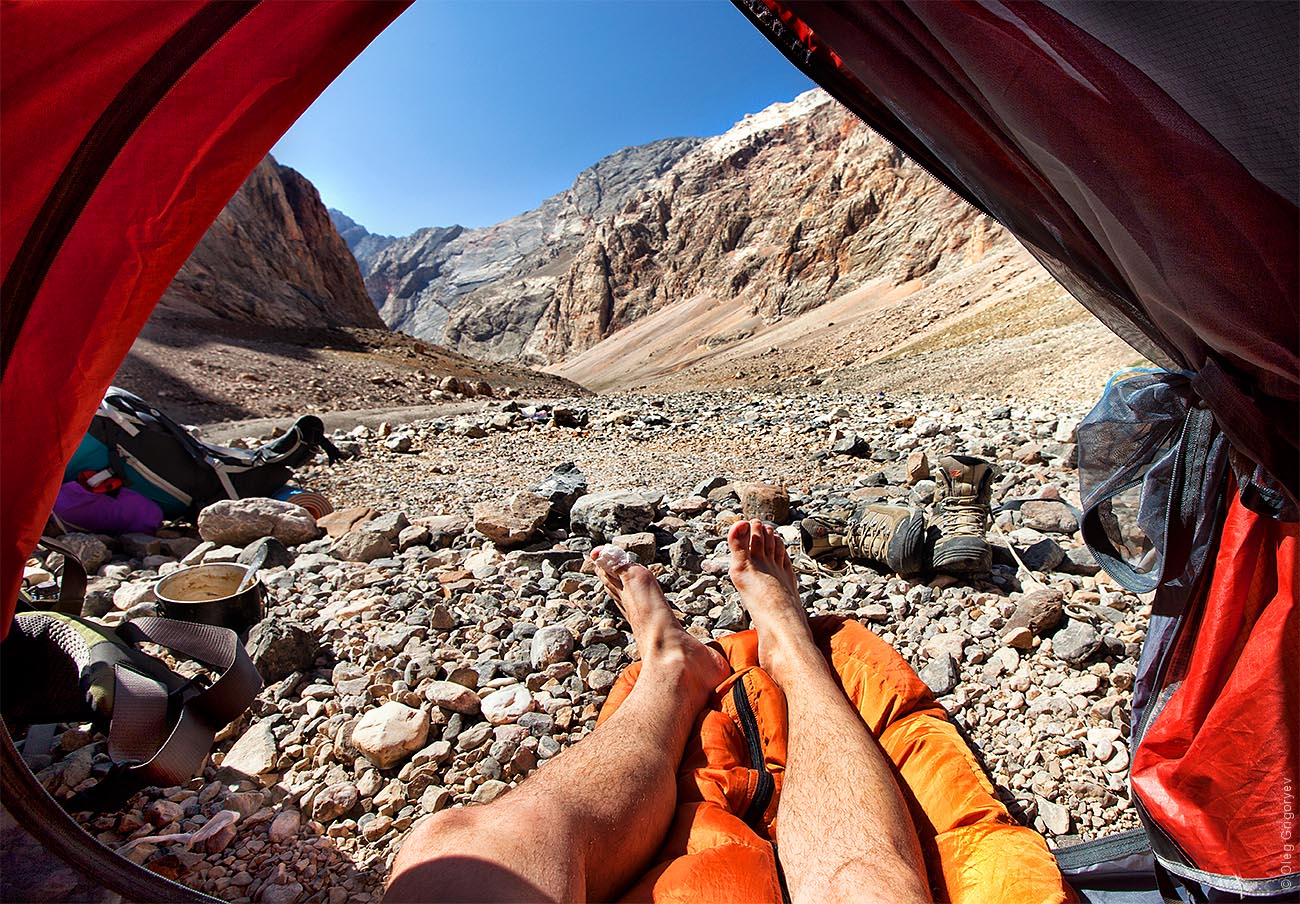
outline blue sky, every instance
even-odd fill
[[[489,225],[536,206],[544,198],[568,187],[579,171],[620,148],[667,137],[720,134],[741,117],[813,87],[727,0],[587,0],[583,2],[523,2],[512,0],[418,0],[336,80],[272,150],[277,159],[312,179],[327,205],[341,209],[372,232],[402,235],[424,226]]]

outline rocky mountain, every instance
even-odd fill
[[[333,208],[326,208],[331,220],[351,252],[357,260],[363,271],[367,269],[375,256],[397,240],[395,236],[372,234],[363,226],[357,223],[341,211]]]
[[[211,226],[160,301],[161,311],[276,326],[333,326],[379,328],[384,326],[368,296],[356,261],[336,229],[314,186],[300,174],[268,157],[261,162]]]
[[[432,341],[485,351],[494,359],[521,358],[532,330],[553,300],[554,290],[573,265],[596,224],[611,217],[648,182],[664,174],[701,142],[693,138],[673,138],[619,151],[581,173],[569,189],[544,201],[538,208],[491,227],[467,229],[460,226],[424,229],[395,241],[365,261],[367,287],[388,326]],[[458,316],[454,330],[448,328],[448,316],[463,304],[475,317]]]
[[[747,117],[725,134],[704,141],[680,140],[624,150],[582,174],[570,191],[547,200],[539,209],[485,230],[427,229],[393,243],[365,265],[367,286],[388,325],[486,359],[518,359],[535,364],[554,363],[587,349],[621,329],[673,303],[687,300],[738,301],[767,321],[807,311],[874,281],[899,286],[918,279],[936,279],[1015,244],[998,226],[946,190],[822,92],[815,90]],[[733,338],[721,333],[710,340],[724,343]]]

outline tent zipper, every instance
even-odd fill
[[[99,117],[64,168],[34,220],[0,288],[0,376],[6,371],[18,336],[53,262],[119,154],[181,78],[263,0],[222,0],[203,7],[167,40],[121,89]]]

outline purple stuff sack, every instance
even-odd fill
[[[94,533],[119,534],[136,532],[153,534],[162,525],[164,515],[161,508],[152,500],[127,488],[120,488],[114,493],[95,493],[74,480],[61,485],[53,511],[68,527]]]

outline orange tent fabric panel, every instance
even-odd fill
[[[897,768],[922,845],[934,899],[962,904],[981,902],[1062,902],[1074,899],[1041,835],[1013,821],[953,724],[911,667],[885,642],[857,622],[838,617],[813,618],[814,634],[854,705]],[[779,843],[778,808],[786,759],[787,711],[783,693],[758,665],[756,633],[750,630],[718,641],[734,673],[717,691],[688,742],[679,773],[677,814],[656,863],[622,900],[666,902],[782,901],[773,841]],[[735,684],[740,681],[762,737],[763,767],[774,778],[776,790],[762,815],[761,834],[741,819],[755,798],[758,772],[751,763],[734,700]],[[628,695],[639,673],[639,664],[632,665],[614,686],[599,718],[606,720]]]

